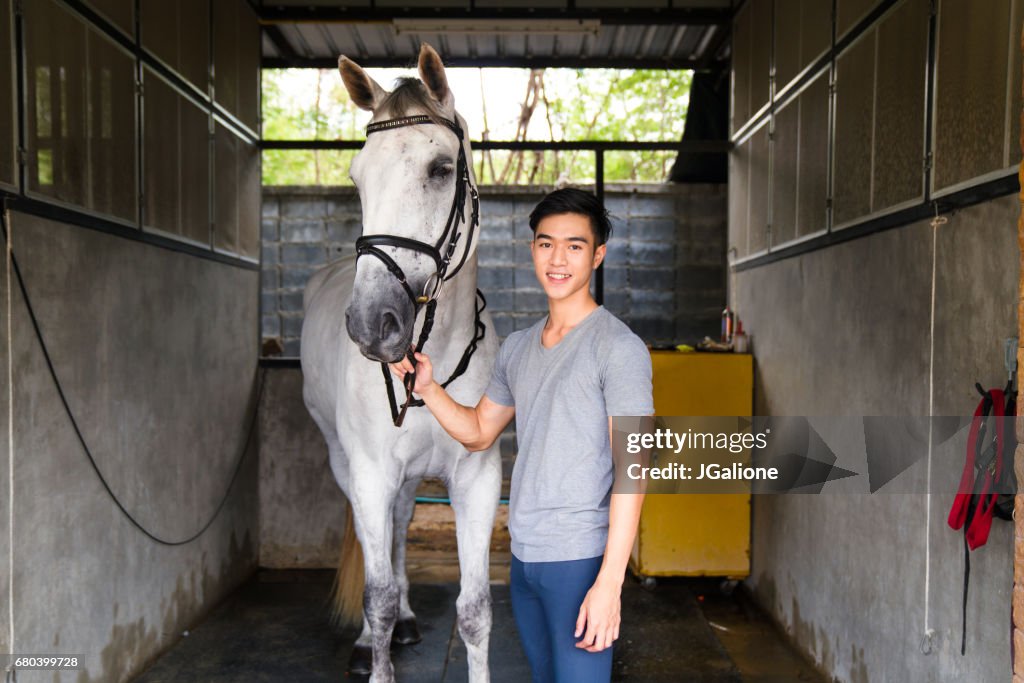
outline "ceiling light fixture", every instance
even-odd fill
[[[397,35],[431,33],[482,34],[486,35],[503,34],[528,34],[532,35],[549,34],[586,34],[597,35],[600,28],[600,21],[595,19],[575,20],[503,20],[457,19],[393,19],[392,25]]]

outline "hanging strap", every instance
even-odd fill
[[[987,462],[980,462],[982,482],[977,501],[977,508],[967,523],[967,541],[971,551],[986,543],[990,532],[994,510],[998,497],[998,488],[996,483],[1001,477],[1003,465],[1004,439],[1005,432],[1002,422],[1004,415],[1005,398],[1002,391],[994,389],[990,391],[993,414],[996,419],[995,438],[995,457]],[[977,446],[980,451],[985,451],[983,438]]]
[[[954,529],[964,528],[964,573],[962,599],[961,656],[966,654],[966,619],[970,574],[970,552],[987,542],[997,499],[999,494],[997,484],[1002,478],[1005,443],[1005,426],[1001,419],[1005,417],[1006,396],[1002,390],[994,389],[983,393],[983,397],[974,414],[969,432],[965,464],[960,483],[947,523]],[[990,413],[996,418],[995,432],[992,444],[986,449],[987,435],[986,421]],[[994,455],[983,462],[982,455],[987,453],[994,448]]]
[[[962,597],[962,625],[961,648],[961,656],[965,655],[966,647],[966,618],[970,571],[970,551],[965,532],[963,541],[964,557],[964,573]]]
[[[979,434],[986,416],[991,408],[992,402],[991,394],[987,392],[975,410],[969,431],[965,462],[960,482],[947,521],[948,525],[955,530],[961,529],[967,521],[968,512],[974,487],[976,452]]]

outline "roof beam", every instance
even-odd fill
[[[272,41],[281,57],[287,59],[300,59],[300,57],[293,47],[284,35],[279,26],[274,25],[263,26],[263,33]]]
[[[683,24],[692,26],[729,25],[733,12],[729,9],[685,8],[591,8],[569,7],[564,8],[494,7],[425,7],[409,8],[381,7],[272,7],[263,6],[258,13],[262,24],[321,22],[339,23],[360,22],[389,22],[394,19],[413,19],[550,20],[598,20],[604,25],[648,25]]]
[[[669,69],[678,70],[691,70],[703,67],[702,63],[687,58],[671,59],[660,57],[615,56],[611,57],[541,56],[528,57],[495,56],[491,57],[444,57],[445,67],[469,67],[473,68],[504,67],[537,69],[547,68]],[[267,57],[262,60],[261,67],[268,69],[303,68],[332,69],[337,67],[337,57],[319,58],[285,58]],[[416,55],[403,56],[397,55],[393,57],[353,58],[364,68],[410,68],[415,66]]]
[[[703,54],[699,56],[699,70],[706,70],[714,68],[716,64],[717,55],[721,50],[723,46],[731,37],[731,31],[724,28],[719,28],[716,33],[708,42],[704,47]]]
[[[644,141],[614,141],[592,140],[562,141],[471,141],[473,151],[492,150],[557,151],[589,150],[594,151],[676,151],[694,154],[727,153],[733,148],[733,144],[726,140],[664,141],[660,142]],[[260,140],[260,148],[266,150],[357,150],[362,148],[364,140],[265,140]]]

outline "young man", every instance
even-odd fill
[[[621,588],[641,509],[643,494],[612,494],[611,415],[653,415],[651,360],[645,345],[628,327],[595,302],[590,293],[591,275],[603,260],[611,227],[607,213],[593,195],[573,188],[547,194],[530,215],[532,257],[536,275],[548,298],[549,315],[530,328],[513,333],[503,342],[487,391],[475,408],[459,405],[433,379],[429,357],[419,353],[415,391],[446,430],[471,451],[487,449],[515,415],[519,448],[512,477],[509,525],[512,543],[511,593],[513,612],[536,683],[598,682],[610,680],[613,642],[619,635]],[[400,377],[413,368],[406,359],[391,369]]]

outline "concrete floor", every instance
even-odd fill
[[[313,682],[344,680],[346,663],[356,632],[335,632],[327,624],[327,602],[332,576],[331,571],[261,571],[217,608],[139,678],[135,683],[168,683],[182,681],[203,681],[208,683]],[[623,590],[623,627],[615,649],[613,680],[642,683],[696,682],[703,683],[825,683],[824,679],[792,651],[767,620],[738,591],[731,596],[722,595],[715,580],[661,580],[653,590],[646,590],[630,579]],[[456,582],[420,583],[413,571],[410,597],[424,640],[417,645],[393,648],[397,679],[402,682],[451,683],[466,681],[465,651],[455,628]],[[514,627],[507,587],[498,580],[492,586],[494,621],[491,640],[491,674],[493,683],[522,683],[531,679]]]

